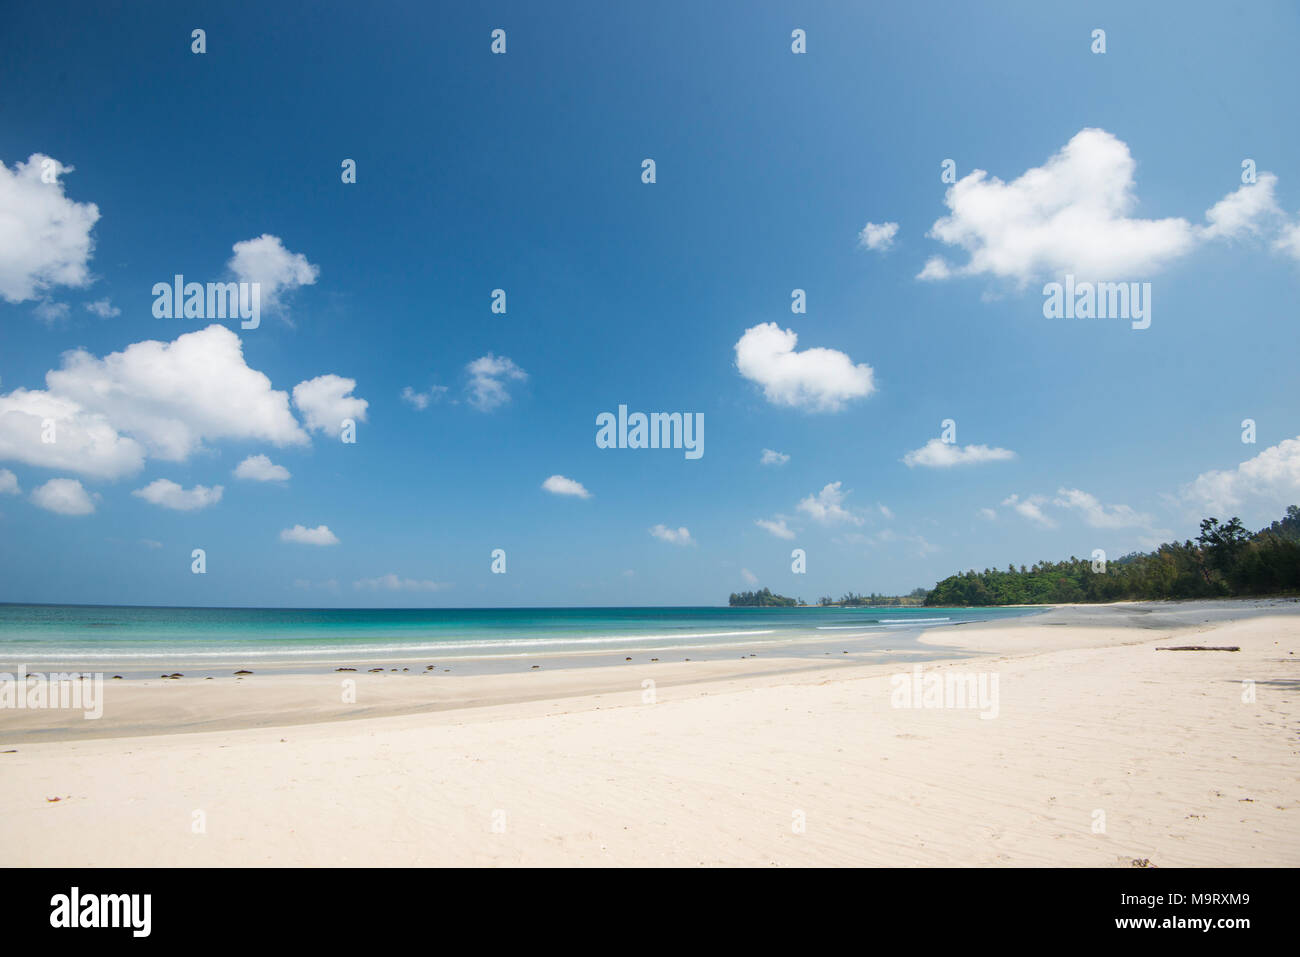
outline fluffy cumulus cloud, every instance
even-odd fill
[[[1088,526],[1103,529],[1114,529],[1134,527],[1149,528],[1153,522],[1152,516],[1140,513],[1126,505],[1107,506],[1102,504],[1095,496],[1078,489],[1060,488],[1053,504],[1059,507],[1078,511]]]
[[[31,495],[31,501],[39,507],[58,514],[73,516],[87,515],[95,511],[94,502],[89,494],[78,480],[69,478],[53,478],[35,489]]]
[[[65,469],[100,478],[114,478],[137,472],[144,465],[145,449],[136,439],[121,435],[102,413],[86,409],[74,401],[43,390],[29,390],[20,388],[8,393],[0,393],[0,458],[53,469]]]
[[[26,162],[18,161],[11,170],[0,161],[0,297],[13,304],[36,299],[55,286],[83,287],[93,281],[88,268],[94,245],[91,232],[100,215],[96,204],[75,202],[66,196],[60,176],[74,170],[43,154],[33,153]]]
[[[0,494],[20,494],[21,491],[17,477],[13,472],[7,469],[0,469]]]
[[[219,502],[223,494],[223,486],[207,487],[198,484],[188,491],[177,483],[166,479],[158,479],[143,488],[135,490],[132,494],[160,507],[181,511],[191,511],[206,508]]]
[[[562,496],[576,497],[585,499],[590,497],[589,491],[579,482],[561,475],[556,474],[551,476],[544,481],[541,487],[548,492]]]
[[[81,349],[65,353],[60,368],[46,373],[46,390],[17,389],[0,395],[0,458],[102,478],[114,478],[138,472],[147,456],[180,462],[212,440],[262,440],[278,446],[307,444],[308,438],[291,413],[287,393],[272,389],[269,377],[245,364],[240,338],[225,326],[213,325],[166,342],[144,340],[100,359]]]
[[[304,423],[308,429],[336,437],[340,434],[345,418],[364,423],[369,402],[349,394],[356,388],[356,380],[332,374],[326,374],[300,383],[293,388],[293,404],[303,414]]]
[[[357,580],[353,584],[354,588],[360,590],[398,592],[404,591],[411,592],[433,592],[449,588],[451,584],[429,580],[419,580],[401,577],[392,572],[375,578]]]
[[[246,365],[239,336],[227,327],[215,324],[168,342],[146,340],[99,359],[80,349],[64,355],[62,368],[46,373],[48,391],[107,417],[117,429],[140,440],[151,455],[169,461],[181,461],[203,446],[204,440],[259,439],[278,445],[302,444],[307,440],[289,410],[286,394],[272,389],[270,378]]]
[[[983,445],[968,445],[963,447],[953,443],[946,443],[935,437],[929,441],[921,448],[907,452],[902,461],[910,467],[950,468],[956,466],[980,464],[989,462],[1010,460],[1015,458],[1015,453],[1011,450]]]
[[[1231,510],[1248,507],[1262,515],[1279,511],[1289,505],[1300,502],[1300,435],[1268,448],[1232,469],[1207,471],[1198,476],[1179,491],[1183,503],[1201,512],[1223,517]]]
[[[788,527],[786,518],[782,516],[778,516],[772,519],[757,519],[754,524],[775,536],[782,539],[793,539],[795,536],[795,532]]]
[[[859,245],[870,250],[883,252],[889,249],[893,244],[900,225],[896,222],[890,222],[879,224],[868,222],[859,234]]]
[[[936,256],[927,262],[918,279],[939,280],[957,276],[986,276],[1025,285],[1031,280],[1072,274],[1081,280],[1114,280],[1147,276],[1208,240],[1239,237],[1256,230],[1263,219],[1277,210],[1272,196],[1277,177],[1261,172],[1254,184],[1244,185],[1207,211],[1207,226],[1197,226],[1182,218],[1142,219],[1131,216],[1137,204],[1134,175],[1136,164],[1126,144],[1104,129],[1084,128],[1042,166],[1030,169],[1008,183],[977,169],[951,186],[944,197],[950,213],[934,223],[929,236],[968,253],[968,262],[955,266]]]
[[[764,448],[761,455],[760,464],[764,465],[777,466],[784,465],[790,461],[790,455]]]
[[[867,397],[875,391],[872,368],[865,364],[855,364],[845,353],[826,348],[812,348],[796,352],[797,334],[789,329],[783,330],[775,323],[764,323],[749,328],[735,345],[736,365],[743,376],[761,386],[768,401],[774,404],[818,412],[838,412],[848,401]]]
[[[282,530],[279,537],[282,542],[319,546],[339,545],[339,538],[325,525],[320,525],[314,528],[308,528],[299,524],[291,528]]]
[[[806,497],[798,503],[797,508],[819,523],[827,525],[844,523],[858,525],[863,524],[863,519],[846,509],[843,504],[849,493],[842,490],[842,482],[837,481],[826,485],[820,492]]]
[[[1275,199],[1277,178],[1273,173],[1263,172],[1258,175],[1254,184],[1244,185],[1218,202],[1206,212],[1207,225],[1199,231],[1204,239],[1235,239],[1259,233],[1264,224],[1282,213]]]
[[[315,284],[320,269],[309,262],[303,254],[288,252],[280,238],[268,233],[256,238],[235,243],[232,249],[234,254],[227,264],[239,281],[258,283],[260,288],[260,303],[265,308],[283,311],[287,294],[301,286]]]
[[[286,481],[292,476],[287,468],[272,462],[269,457],[263,454],[249,455],[237,465],[233,473],[236,478],[254,481],[269,482],[279,482]]]
[[[508,358],[490,353],[469,363],[466,368],[469,379],[467,390],[469,404],[480,411],[491,411],[511,401],[508,385],[511,381],[522,382],[528,379],[527,373]]]
[[[688,529],[684,526],[674,529],[667,527],[662,524],[657,524],[649,530],[652,536],[666,542],[677,545],[691,545],[695,544]]]

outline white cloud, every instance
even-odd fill
[[[275,464],[265,454],[249,455],[233,471],[235,478],[257,481],[286,481],[291,477],[291,473],[283,466]]]
[[[1254,184],[1245,184],[1218,202],[1207,211],[1205,217],[1209,224],[1200,231],[1203,238],[1210,239],[1222,238],[1233,239],[1259,232],[1262,220],[1280,215],[1281,211],[1274,198],[1277,177],[1272,173],[1260,172]]]
[[[672,529],[658,523],[648,531],[655,537],[668,543],[679,545],[692,545],[696,543],[691,537],[689,530],[684,526],[676,529]]]
[[[907,452],[902,461],[910,467],[920,466],[938,468],[948,468],[956,466],[980,464],[988,462],[1010,460],[1015,458],[1015,453],[1011,450],[983,445],[968,445],[964,447],[943,442],[940,438],[930,439],[922,448]]]
[[[301,286],[315,284],[320,268],[309,263],[303,254],[289,252],[277,236],[265,234],[257,238],[235,243],[232,249],[234,254],[227,264],[239,281],[259,283],[260,289],[260,303],[265,308],[283,310],[285,294]]]
[[[7,469],[0,469],[0,494],[20,494],[21,490],[15,473]]]
[[[797,333],[788,329],[783,331],[776,323],[763,323],[747,329],[735,346],[737,368],[744,377],[761,385],[767,400],[773,404],[801,408],[810,411],[839,411],[848,400],[868,397],[875,391],[872,368],[864,363],[855,365],[846,353],[826,348],[812,348],[796,353]]]
[[[289,529],[282,530],[279,537],[282,542],[321,546],[335,545],[339,544],[339,540],[331,530],[325,525],[320,525],[315,528],[307,528],[299,524]]]
[[[879,502],[877,506],[882,516],[887,520],[893,520],[895,516],[893,512],[888,507]]]
[[[297,384],[293,389],[293,404],[302,413],[305,425],[310,430],[323,432],[334,437],[340,436],[343,420],[350,419],[360,422],[366,421],[369,401],[349,395],[356,387],[356,380],[332,374],[325,374]]]
[[[764,448],[762,454],[760,461],[761,465],[784,465],[790,461],[790,455]]]
[[[401,399],[411,405],[418,410],[424,410],[433,402],[438,402],[449,389],[445,386],[433,385],[428,392],[416,392],[410,385],[403,388]]]
[[[751,571],[746,568],[741,568],[741,575],[746,583],[752,586],[758,584],[758,578]]]
[[[778,538],[787,539],[793,539],[796,533],[788,527],[786,518],[779,516],[773,519],[761,519],[755,520],[755,524]]]
[[[0,394],[0,460],[9,460],[54,469],[68,469],[96,477],[113,478],[138,471],[144,465],[145,449],[134,439],[120,435],[103,415],[84,410],[77,403],[41,390],[19,389],[7,394]],[[42,434],[53,435],[54,441],[42,442]],[[44,426],[48,419],[53,428],[52,433]]]
[[[1275,249],[1288,255],[1300,262],[1300,221],[1284,227],[1274,244]]]
[[[983,507],[978,510],[979,515],[984,518],[991,521],[997,519],[997,514],[992,508]]]
[[[18,161],[11,171],[0,161],[0,297],[13,304],[35,299],[54,286],[84,287],[93,281],[87,268],[95,245],[90,233],[100,216],[96,204],[74,202],[66,197],[60,175],[74,170],[41,153],[33,153],[26,162]],[[53,173],[53,182],[42,182],[42,172],[47,169]]]
[[[205,508],[217,503],[222,499],[223,487],[219,485],[211,488],[199,484],[187,491],[178,483],[165,479],[158,479],[145,487],[132,492],[132,494],[160,507],[181,511],[190,511]]]
[[[894,240],[899,229],[899,225],[896,221],[879,224],[868,222],[859,234],[859,244],[865,248],[876,251],[885,251],[892,247]]]
[[[47,299],[41,301],[33,310],[33,314],[41,321],[49,325],[54,325],[66,319],[69,315],[70,307],[65,303],[55,302]]]
[[[353,583],[353,587],[359,590],[363,589],[373,591],[405,591],[428,592],[438,591],[451,587],[450,583],[438,582],[430,580],[416,580],[408,578],[402,578],[394,573],[390,573],[374,578],[357,580]]]
[[[1095,528],[1112,529],[1131,527],[1150,528],[1153,523],[1152,516],[1137,512],[1127,505],[1105,506],[1095,496],[1078,489],[1060,488],[1053,503],[1059,507],[1078,510],[1088,525]]]
[[[1057,527],[1057,523],[1043,512],[1041,506],[1047,502],[1046,496],[1037,495],[1030,496],[1022,500],[1015,494],[1011,494],[1000,504],[1013,508],[1018,514],[1043,528],[1051,529]]]
[[[117,317],[121,314],[121,309],[113,306],[108,298],[85,303],[85,309],[98,317],[105,319]]]
[[[1277,510],[1300,502],[1300,436],[1284,440],[1229,470],[1212,470],[1201,474],[1181,489],[1180,496],[1185,503],[1220,518],[1229,511],[1247,505],[1260,511]]]
[[[797,509],[806,513],[817,522],[824,524],[847,523],[861,525],[864,521],[843,507],[843,502],[848,493],[841,491],[842,482],[828,483],[817,495],[809,495],[798,503]]]
[[[430,400],[430,396],[424,393],[416,393],[411,386],[405,386],[401,394],[401,398],[418,410],[424,410],[429,404]]]
[[[556,495],[577,497],[585,499],[590,497],[590,493],[581,483],[566,477],[557,474],[551,476],[544,481],[541,487],[545,490]]]
[[[1031,168],[1008,184],[978,168],[949,188],[944,199],[951,213],[935,222],[929,236],[970,254],[967,263],[953,268],[937,257],[930,260],[917,278],[941,280],[954,276],[986,276],[1010,280],[1022,285],[1036,278],[1074,274],[1079,280],[1110,280],[1147,276],[1190,251],[1202,240],[1238,236],[1254,229],[1257,221],[1273,209],[1272,190],[1277,177],[1262,172],[1255,184],[1243,186],[1208,210],[1209,226],[1194,226],[1184,218],[1144,219],[1130,217],[1137,204],[1134,175],[1136,165],[1126,144],[1103,129],[1085,128],[1041,167]]]
[[[46,373],[46,390],[17,389],[0,397],[0,458],[113,479],[140,470],[147,455],[168,461],[182,461],[209,441],[224,439],[263,440],[279,446],[306,444],[309,440],[290,411],[287,393],[273,390],[269,377],[245,364],[240,338],[226,326],[213,325],[166,342],[143,340],[100,360],[82,349],[63,354],[61,368]],[[54,441],[43,441],[45,419],[52,420]]]
[[[67,478],[53,478],[35,489],[30,496],[33,503],[42,508],[62,515],[84,515],[93,513],[95,509],[94,502],[78,480]]]
[[[952,271],[945,261],[940,257],[930,257],[926,262],[921,272],[917,274],[916,278],[925,281],[934,281],[948,279],[953,275]]]
[[[490,353],[469,363],[465,368],[471,379],[467,387],[469,404],[481,411],[490,411],[507,403],[512,399],[506,386],[509,381],[527,381],[527,373],[506,356],[498,357]]]

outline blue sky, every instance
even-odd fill
[[[114,11],[90,4],[10,7],[0,45],[0,559],[0,601],[246,605],[420,605],[717,604],[755,584],[808,600],[849,590],[903,592],[966,568],[1131,550],[1194,534],[1201,514],[1233,514],[1262,525],[1300,498],[1296,299],[1300,269],[1300,151],[1294,59],[1300,16],[1291,4],[1255,3],[1246,14],[1200,4],[1094,4],[1074,13],[1041,5],[686,4],[612,10],[601,4],[392,5],[378,13],[346,4],[136,4]],[[231,321],[155,318],[152,287],[178,273],[198,283],[250,276],[277,297],[254,330]],[[1042,286],[1065,275],[1151,283],[1151,327],[1135,331],[1126,319],[1045,319]],[[622,404],[634,411],[703,413],[706,452],[596,448],[596,416]],[[328,374],[356,384],[315,408],[322,419],[366,401],[351,445],[290,400],[295,386]],[[114,435],[117,450],[35,447],[42,403],[58,402],[65,444],[92,426]],[[130,346],[196,333],[189,365]],[[286,481],[236,478],[236,466],[259,454],[291,473]],[[329,529],[326,546],[281,540],[295,526]],[[939,436],[943,419],[956,421],[956,443],[904,462]],[[867,223],[899,226],[874,249],[859,238]],[[581,484],[587,498],[542,489],[556,474]],[[475,393],[470,365],[487,357],[492,383]],[[57,161],[57,183],[37,179],[40,157]],[[791,573],[791,549],[807,551],[807,574]],[[205,549],[207,574],[191,574],[191,549]],[[506,550],[507,574],[490,573],[492,549]],[[490,52],[492,29],[506,30],[506,54]],[[794,288],[807,290],[807,313],[791,313]],[[207,53],[191,53],[192,29],[205,29]],[[401,397],[406,386],[430,398],[423,410]],[[341,182],[343,159],[357,161],[357,183]],[[948,277],[917,278],[936,256]],[[642,159],[655,159],[656,183],[642,183]],[[791,52],[794,29],[806,30],[807,53]],[[1242,443],[1243,419],[1256,420],[1256,443]],[[506,314],[490,311],[496,288],[506,290]],[[1106,30],[1106,53],[1090,52],[1096,28]],[[940,181],[951,157],[959,184]],[[763,466],[764,448],[789,458]]]

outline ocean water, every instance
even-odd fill
[[[0,670],[79,670],[135,672],[161,666],[197,669],[253,665],[294,670],[374,663],[516,660],[573,655],[575,659],[643,651],[676,652],[692,650],[697,658],[732,657],[741,650],[803,655],[852,652],[903,656],[924,649],[914,641],[923,630],[1030,614],[1039,609],[627,607],[623,608],[393,609],[184,608],[162,607],[0,604]]]

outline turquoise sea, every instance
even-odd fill
[[[258,665],[299,670],[373,662],[514,661],[559,656],[607,657],[636,651],[669,652],[692,650],[696,659],[734,656],[739,649],[797,655],[851,652],[898,655],[923,650],[914,640],[923,630],[1030,614],[1039,609],[628,607],[594,608],[396,609],[202,608],[0,604],[0,669],[127,671],[151,669],[154,664],[195,669]]]

